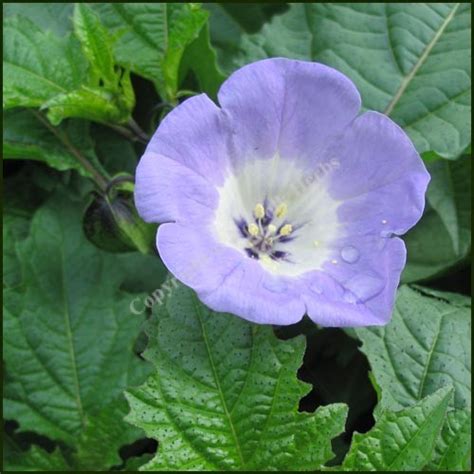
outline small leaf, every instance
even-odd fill
[[[468,305],[468,298],[457,295],[457,300],[451,301],[450,293],[426,291],[422,288],[412,288],[405,286],[399,290],[393,315],[391,322],[386,327],[356,328],[357,335],[363,342],[361,350],[367,355],[377,382],[382,390],[381,408],[396,410],[410,406],[424,397],[449,384],[454,385],[454,398],[450,406],[461,409],[470,407],[471,393],[471,348],[469,336],[471,329],[470,309]],[[465,301],[463,306],[458,301]]]
[[[157,439],[159,443],[158,455],[141,470],[262,470],[297,469],[316,470],[332,457],[330,440],[342,431],[347,410],[344,405],[338,404],[321,407],[313,414],[297,412],[299,399],[308,392],[309,387],[296,379],[296,372],[301,364],[305,341],[301,338],[279,341],[268,326],[256,326],[232,315],[214,313],[202,305],[192,291],[181,285],[170,289],[166,304],[156,305],[157,317],[149,326],[149,347],[145,355],[155,366],[156,371],[142,387],[128,391],[127,397],[131,407],[129,421],[144,429],[148,436]]]
[[[207,13],[196,4],[184,3],[103,3],[94,5],[98,12],[104,24],[115,33],[121,33],[115,45],[115,53],[118,63],[135,73],[153,81],[158,92],[163,99],[174,101],[178,90],[178,72],[184,49],[197,37],[207,18]]]
[[[471,448],[471,412],[468,410],[453,410],[448,413],[439,438],[435,446],[434,455],[424,470],[431,471],[466,471],[470,470],[468,466]]]
[[[425,398],[414,406],[396,412],[392,411],[383,411],[375,426],[368,432],[364,434],[354,433],[351,448],[344,461],[342,468],[347,471],[419,471],[429,460],[432,454],[436,439],[443,423],[449,400],[452,396],[452,387],[446,387]]]
[[[81,3],[75,3],[73,21],[75,34],[80,42],[85,55],[94,71],[97,78],[101,78],[104,82],[104,87],[112,90],[117,87],[117,78],[114,68],[113,47],[112,40],[107,29],[101,23],[97,14],[89,7],[85,4]]]
[[[122,97],[120,92],[113,92],[103,88],[94,88],[86,86],[82,86],[81,88],[65,94],[60,94],[44,103],[43,108],[48,109],[47,115],[53,125],[59,125],[63,119],[70,117],[82,118],[95,121],[101,123],[126,123],[130,118],[134,100],[129,104],[128,98]],[[129,79],[126,79],[126,83],[129,83]]]

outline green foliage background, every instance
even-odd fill
[[[158,3],[4,4],[3,95],[4,215],[3,220],[4,360],[4,470],[70,471],[93,470],[389,470],[470,471],[471,395],[471,335],[469,261],[471,244],[470,3],[353,4],[162,4]],[[154,250],[155,227],[142,222],[133,205],[133,172],[149,138],[167,112],[194,93],[206,92],[213,100],[221,83],[237,68],[254,60],[278,56],[322,62],[343,71],[361,91],[364,109],[382,111],[404,128],[415,144],[432,176],[422,221],[404,237],[409,252],[391,323],[382,328],[322,329],[305,320],[287,329],[256,326],[231,315],[214,313],[201,304],[192,291],[171,279]]]

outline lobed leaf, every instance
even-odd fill
[[[471,442],[471,414],[470,410],[454,410],[448,412],[440,436],[437,441],[433,456],[429,463],[425,466],[424,470],[433,471],[469,471],[468,465],[470,460]]]
[[[459,409],[469,408],[471,397],[471,348],[469,335],[471,330],[469,299],[460,295],[453,299],[451,294],[415,287],[404,286],[399,290],[391,322],[386,327],[357,328],[355,330],[363,344],[361,350],[367,355],[376,380],[382,391],[381,407],[393,410],[411,406],[426,396],[447,385],[454,385],[454,397],[449,406]]]
[[[452,397],[452,388],[446,386],[409,408],[398,411],[383,411],[374,427],[368,432],[364,434],[355,433],[351,448],[344,461],[342,468],[347,471],[419,471],[429,461],[438,435],[444,420],[450,397]]]
[[[144,429],[148,436],[159,440],[159,451],[156,457],[145,466],[142,470],[240,470],[317,469],[333,456],[329,441],[343,430],[346,408],[340,404],[321,407],[314,414],[298,413],[298,400],[309,390],[296,377],[296,371],[301,364],[304,348],[304,339],[298,338],[283,342],[274,336],[270,327],[253,325],[231,315],[214,313],[202,305],[191,290],[180,285],[172,291],[165,304],[157,305],[156,317],[149,329],[149,347],[145,355],[155,366],[156,371],[142,387],[128,391],[127,397],[131,407],[130,422]]]

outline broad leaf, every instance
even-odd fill
[[[230,49],[226,61],[227,69],[233,69],[254,60],[277,56],[318,61],[336,68],[352,79],[360,90],[365,108],[385,112],[404,128],[414,142],[419,152],[432,151],[446,158],[456,158],[471,143],[470,132],[471,69],[469,57],[470,45],[470,5],[465,3],[446,4],[426,3],[396,4],[372,3],[350,4],[324,3],[292,4],[287,12],[277,16],[258,33],[253,35],[242,35],[239,42]]]
[[[430,460],[436,440],[444,420],[449,400],[452,396],[452,388],[446,387],[425,398],[414,406],[397,412],[391,411],[384,411],[375,425],[367,434],[354,434],[351,448],[343,463],[343,469],[347,471],[419,471]]]
[[[356,333],[363,343],[361,350],[367,355],[376,380],[382,391],[381,407],[395,410],[412,405],[424,397],[449,384],[454,386],[454,397],[451,406],[460,409],[471,406],[471,346],[470,342],[471,324],[469,298],[458,295],[456,300],[452,300],[450,293],[435,292],[404,286],[399,290],[393,315],[391,322],[386,327],[357,328]]]
[[[142,382],[149,368],[131,351],[142,325],[142,316],[132,314],[130,305],[135,297],[118,290],[125,277],[120,262],[89,244],[81,232],[81,207],[69,201],[65,195],[58,194],[36,213],[31,224],[29,237],[15,246],[23,275],[22,286],[4,292],[4,359],[9,375],[4,392],[4,417],[19,421],[21,431],[33,431],[66,443],[79,450],[84,439],[102,439],[102,462],[120,464],[118,449],[123,440],[138,437],[138,432],[130,432],[122,419],[124,413],[122,393],[126,387]],[[104,433],[103,424],[110,424],[110,434]],[[112,417],[117,426],[109,423]]]
[[[468,466],[471,448],[471,412],[468,410],[453,410],[448,413],[440,435],[435,446],[434,454],[432,458],[425,468],[425,470],[432,471],[466,471],[470,470]]]
[[[42,161],[54,168],[61,171],[75,168],[82,176],[91,177],[90,170],[84,167],[64,141],[63,137],[84,155],[95,168],[105,173],[95,155],[89,133],[89,123],[79,120],[70,120],[64,123],[59,127],[53,128],[38,112],[22,109],[15,109],[4,112],[3,147],[4,158],[11,159],[26,159]]]
[[[3,453],[3,467],[5,471],[42,471],[46,472],[57,471],[69,471],[70,467],[57,447],[52,453],[33,445],[29,450],[25,451],[21,450],[12,439],[4,434]]]
[[[403,237],[407,245],[408,261],[402,276],[402,282],[411,282],[431,278],[438,275],[466,259],[471,251],[471,157],[463,156],[456,161],[450,162],[440,160],[427,164],[431,179],[427,193],[427,207],[421,221]]]
[[[41,30],[49,30],[58,35],[62,36],[72,31],[72,24],[71,20],[73,13],[73,3],[4,3],[3,10],[4,17],[19,15],[27,18],[37,25]]]
[[[148,436],[159,440],[158,455],[142,469],[147,470],[240,470],[317,469],[332,457],[330,440],[343,430],[346,410],[342,404],[320,407],[314,414],[298,413],[298,401],[310,388],[296,379],[296,372],[301,364],[305,341],[301,338],[284,341],[277,340],[269,326],[256,326],[232,315],[213,313],[202,305],[191,290],[180,285],[172,291],[165,304],[156,305],[157,319],[150,324],[149,345],[146,356],[155,366],[156,371],[141,388],[129,390],[127,397],[131,406],[129,421],[144,429]]]
[[[178,72],[183,52],[186,46],[196,39],[207,18],[207,13],[196,4],[184,3],[102,3],[95,5],[104,24],[119,36],[115,46],[115,54],[119,64],[144,77],[154,82],[157,90],[161,97],[166,100],[175,100],[178,89]]]
[[[4,19],[3,38],[3,104],[5,108],[9,108],[21,106],[28,107],[39,107],[55,96],[73,91],[86,81],[87,75],[87,63],[81,52],[79,44],[76,39],[69,36],[63,37],[58,37],[47,31],[42,31],[32,21],[20,16],[14,16]]]

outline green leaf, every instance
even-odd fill
[[[117,452],[124,437],[128,439],[127,426],[122,420],[124,406],[122,393],[125,388],[141,382],[149,371],[148,365],[144,363],[131,351],[142,325],[142,316],[133,315],[130,306],[135,296],[118,290],[125,278],[120,262],[89,244],[81,232],[81,206],[68,200],[65,194],[57,194],[38,211],[32,220],[29,238],[17,244],[16,249],[23,276],[22,286],[4,291],[4,359],[9,375],[4,391],[4,417],[19,421],[21,431],[32,431],[66,443],[79,451],[84,439],[101,438],[103,464],[121,462]],[[111,425],[109,435],[104,430],[105,425]],[[109,422],[114,417],[117,427]],[[110,464],[95,467],[110,468]],[[138,437],[136,430],[132,437]]]
[[[4,19],[3,48],[3,105],[6,109],[20,106],[29,107],[39,107],[57,95],[70,92],[78,88],[87,79],[87,63],[82,54],[77,40],[69,36],[59,38],[49,32],[43,32],[32,22],[26,18],[19,16],[15,16]]]
[[[355,433],[351,448],[343,463],[343,469],[349,471],[419,471],[429,461],[434,448],[435,442],[444,420],[449,400],[452,396],[452,387],[446,387],[427,397],[412,407],[397,411],[384,411],[374,427],[367,433],[363,434]]]
[[[16,15],[20,15],[27,18],[37,25],[41,30],[49,30],[58,35],[63,36],[67,33],[71,32],[72,28],[71,20],[73,13],[73,3],[5,3],[3,6],[3,13],[5,17]]]
[[[207,18],[207,13],[196,4],[186,3],[104,3],[93,5],[98,11],[104,24],[115,33],[120,34],[115,46],[115,56],[120,65],[152,81],[161,97],[166,100],[174,101],[178,90],[178,72],[184,49],[197,37]]]
[[[408,252],[408,262],[402,275],[402,282],[411,282],[434,277],[466,259],[470,253],[471,241],[471,160],[467,155],[455,161],[438,160],[427,164],[431,179],[427,193],[427,208],[420,222],[404,237]]]
[[[27,236],[29,227],[29,216],[22,213],[5,213],[3,217],[3,283],[4,287],[14,287],[21,283],[21,272],[16,255],[15,247],[15,243],[23,239]]]
[[[145,430],[148,436],[159,440],[159,453],[142,470],[240,470],[317,469],[333,456],[329,441],[343,430],[346,408],[340,404],[321,407],[314,414],[298,413],[298,401],[310,388],[296,379],[296,372],[301,364],[305,345],[303,337],[282,342],[275,337],[270,327],[253,325],[233,315],[213,313],[201,304],[194,293],[186,287],[180,285],[173,289],[165,304],[157,305],[157,320],[152,322],[149,329],[149,346],[145,355],[155,366],[156,371],[141,388],[127,391],[132,413],[126,419]]]
[[[471,331],[470,309],[468,305],[468,298],[459,296],[453,302],[450,293],[428,291],[418,287],[414,288],[404,286],[399,290],[391,322],[386,327],[357,328],[356,333],[363,343],[361,350],[367,355],[377,382],[382,390],[381,408],[396,410],[413,405],[424,397],[449,384],[454,385],[454,397],[451,406],[460,409],[470,407],[471,393],[471,348],[469,335]]]
[[[274,14],[280,13],[288,8],[285,4],[276,4],[272,3],[264,4],[246,4],[243,9],[242,4],[220,3],[206,3],[202,6],[210,12],[210,16],[209,23],[212,43],[216,49],[219,57],[219,62],[226,72],[229,73],[235,69],[234,57],[240,53],[241,47],[241,42],[246,40],[246,33],[256,33]]]
[[[468,410],[454,410],[447,413],[446,420],[435,448],[433,457],[427,465],[424,470],[431,471],[469,471],[468,462],[469,462],[471,447],[471,412]]]
[[[71,471],[70,467],[64,458],[60,450],[57,447],[51,454],[43,449],[33,445],[28,451],[22,451],[9,436],[4,435],[4,441],[3,468],[7,471],[42,471],[46,472],[55,471]]]
[[[58,170],[62,171],[72,169],[77,170],[82,176],[91,177],[90,170],[85,168],[82,164],[60,138],[60,136],[66,136],[70,143],[84,155],[93,165],[97,169],[106,174],[95,156],[92,142],[89,135],[89,124],[81,120],[69,120],[58,127],[54,128],[36,112],[23,109],[13,109],[4,112],[3,149],[4,158],[11,159],[27,159],[41,161]]]
[[[197,39],[192,42],[186,49],[181,62],[180,71],[180,83],[189,71],[193,71],[199,83],[201,91],[206,92],[211,98],[216,99],[218,90],[225,78],[218,66],[216,53],[210,44],[208,24],[206,24],[201,30]]]
[[[130,119],[135,97],[126,97],[117,92],[97,87],[81,86],[81,88],[68,93],[55,96],[44,104],[43,108],[48,109],[48,117],[53,125],[59,125],[64,118],[73,117],[82,118],[95,121],[101,123],[125,123]],[[125,73],[124,78],[125,84],[131,85],[128,73]]]
[[[292,4],[287,12],[275,17],[256,34],[242,36],[239,44],[234,45],[226,62],[233,69],[254,60],[277,56],[316,61],[335,67],[353,80],[361,93],[364,108],[384,112],[404,128],[415,144],[418,152],[433,151],[445,158],[456,158],[470,143],[470,127],[471,69],[469,57],[470,45],[470,5],[466,3],[410,3],[364,3],[358,4],[311,3],[307,4]]]
[[[100,161],[111,175],[115,175],[119,173],[127,173],[133,176],[138,162],[138,156],[131,141],[113,131],[109,128],[101,125],[94,125],[91,129],[91,137],[95,144],[95,151]]]
[[[130,428],[123,420],[128,411],[128,405],[122,397],[118,402],[115,402],[103,409],[96,415],[87,419],[87,424],[80,437],[77,442],[76,451],[73,455],[71,464],[76,470],[91,471],[96,471],[102,466],[104,470],[108,468],[118,466],[122,464],[122,460],[119,455],[117,448],[132,443],[141,437],[141,430]],[[104,449],[104,442],[112,443],[113,449]]]
[[[455,162],[451,163],[442,161],[434,163],[428,168],[431,176],[431,184],[427,192],[427,199],[433,209],[438,213],[452,240],[454,250],[457,254],[462,253],[460,248],[462,240],[465,248],[470,246],[470,226],[465,224],[470,222],[471,181],[470,177],[471,171],[471,159],[467,155]]]
[[[75,3],[73,22],[75,35],[81,43],[82,49],[92,68],[96,77],[102,79],[106,88],[115,89],[117,86],[117,77],[114,69],[113,46],[113,42],[107,29],[102,25],[98,16],[92,9],[85,4],[81,3]]]
[[[48,116],[53,124],[58,125],[63,118],[76,117],[102,122],[124,123],[128,121],[135,101],[129,73],[114,70],[112,51],[112,40],[94,12],[85,6],[77,6],[74,17],[75,32],[81,43],[84,56],[76,39],[71,36],[59,37],[43,31],[30,20],[21,16],[7,17],[4,22],[4,109],[16,107],[40,107],[48,110]],[[92,62],[87,62],[86,57]]]

